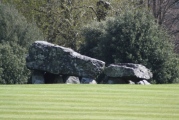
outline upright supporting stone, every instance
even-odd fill
[[[78,77],[73,76],[69,76],[66,81],[66,84],[80,84],[80,81]]]
[[[45,83],[44,76],[43,72],[35,70],[32,72],[32,84],[44,84]]]
[[[151,85],[148,81],[144,80],[140,80],[142,81],[137,82],[137,84],[142,85]]]
[[[97,84],[97,83],[94,79],[88,78],[84,78],[84,76],[81,80],[81,83],[84,84]]]

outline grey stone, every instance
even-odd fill
[[[53,44],[49,43],[45,41],[36,41],[31,45],[29,49],[29,53],[26,59],[26,65],[28,69],[34,70],[38,70],[48,72],[54,74],[63,74],[71,76],[77,76],[90,78],[94,78],[100,73],[104,70],[105,64],[105,62],[92,58],[82,55],[76,52],[69,48],[67,48]]]
[[[35,70],[32,72],[32,84],[44,84],[45,83],[44,76],[43,72]]]
[[[81,83],[84,84],[97,84],[97,83],[94,79],[88,78],[84,78],[84,76],[81,80]]]
[[[138,82],[137,83],[137,84],[144,85],[152,85],[146,80],[142,80]]]
[[[80,84],[80,82],[79,77],[71,76],[69,76],[66,81],[66,84]]]
[[[134,82],[130,80],[129,79],[129,84],[134,85],[136,83]]]
[[[139,81],[138,83],[137,81],[137,84],[142,85],[144,85],[143,81]]]
[[[118,77],[122,78],[126,80],[138,81],[142,79],[146,79],[147,80],[152,78],[153,76],[152,72],[144,66],[140,64],[126,63],[122,63],[120,64],[112,64],[105,68],[104,73],[106,76],[111,77]]]
[[[150,85],[152,84],[147,81],[147,80],[143,80],[144,84],[146,85]]]

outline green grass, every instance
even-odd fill
[[[179,85],[153,85],[149,86],[133,85],[75,85],[59,84],[49,85],[0,85],[0,120],[179,120]]]

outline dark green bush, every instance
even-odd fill
[[[25,59],[29,45],[36,40],[41,39],[42,39],[42,35],[38,29],[35,25],[36,24],[31,24],[27,23],[26,19],[20,14],[18,12],[13,6],[0,4],[0,84],[11,84],[26,83],[28,78],[29,72],[26,67],[25,64]]]
[[[158,83],[173,83],[177,82],[179,78],[178,73],[179,73],[178,66],[178,59],[176,55],[173,51],[173,46],[171,41],[171,37],[167,33],[167,32],[156,24],[155,20],[150,13],[143,9],[139,10],[129,9],[114,18],[111,18],[104,22],[100,23],[94,23],[87,26],[83,29],[83,33],[85,40],[81,47],[80,52],[83,54],[100,59],[104,61],[108,64],[113,63],[130,63],[143,64],[152,71],[154,75],[153,82]]]

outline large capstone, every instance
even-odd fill
[[[126,80],[138,81],[142,79],[148,80],[152,78],[153,75],[149,69],[148,69],[144,66],[140,64],[126,63],[121,63],[119,64],[112,64],[105,68],[104,73],[106,76],[111,77],[118,78],[122,78]]]
[[[45,41],[36,41],[31,45],[29,49],[29,53],[26,59],[26,65],[28,69],[35,70],[43,71],[54,74],[59,74],[73,76],[77,76],[90,78],[94,78],[103,70],[105,66],[105,62],[92,58],[82,55],[76,52],[69,48],[64,47],[49,43]]]

